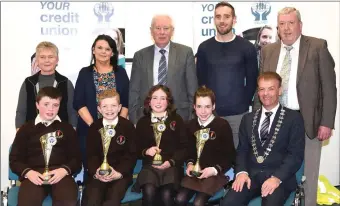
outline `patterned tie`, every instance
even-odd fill
[[[262,144],[266,141],[269,134],[269,130],[270,116],[274,113],[270,112],[265,112],[266,117],[262,124],[260,131],[260,139]]]
[[[166,58],[164,54],[165,54],[166,50],[162,49],[159,51],[162,55],[162,56],[159,63],[158,76],[158,84],[162,85],[166,85],[167,71],[167,67]]]
[[[280,73],[280,75],[282,78],[282,94],[280,98],[280,102],[283,106],[287,106],[288,100],[288,87],[290,74],[291,68],[291,58],[290,51],[294,48],[291,46],[285,46],[286,51],[286,55],[285,55]]]

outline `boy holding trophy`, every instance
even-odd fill
[[[196,92],[194,98],[194,107],[198,119],[191,120],[188,124],[189,141],[188,150],[188,156],[186,174],[187,176],[182,179],[181,187],[175,199],[176,205],[181,206],[186,206],[187,204],[194,194],[196,194],[194,205],[204,206],[208,201],[208,199],[221,189],[228,181],[228,177],[224,176],[225,172],[229,170],[235,158],[235,152],[231,127],[227,121],[214,115],[213,112],[215,108],[215,96],[212,90],[202,86]]]
[[[18,205],[22,206],[41,205],[47,194],[51,193],[53,205],[75,206],[78,198],[78,191],[77,186],[71,174],[73,174],[81,169],[81,161],[79,145],[75,131],[71,125],[65,122],[62,122],[57,114],[60,106],[62,95],[58,88],[51,87],[45,87],[40,89],[36,99],[36,107],[39,113],[35,119],[25,123],[17,133],[13,143],[9,158],[9,161],[12,171],[20,176],[21,184],[18,197]]]
[[[151,88],[145,100],[144,108],[145,116],[140,119],[137,124],[136,129],[138,136],[138,153],[143,160],[143,167],[134,186],[134,190],[139,192],[141,188],[143,195],[142,206],[159,205],[166,206],[173,205],[173,199],[175,190],[179,185],[180,180],[183,175],[183,169],[182,169],[186,146],[187,146],[187,136],[183,120],[174,110],[173,99],[172,95],[168,87],[161,85],[156,85]]]
[[[115,89],[101,91],[98,97],[99,102],[97,108],[103,117],[94,122],[90,127],[87,139],[87,146],[86,150],[87,154],[88,170],[89,178],[88,176],[83,198],[82,205],[87,206],[99,206],[120,205],[121,198],[123,198],[128,187],[132,182],[132,177],[133,169],[136,163],[135,140],[136,135],[134,125],[128,120],[119,116],[122,106],[120,103],[120,97],[118,93]]]

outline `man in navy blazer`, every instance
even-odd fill
[[[279,104],[279,97],[282,92],[281,84],[282,80],[280,76],[275,72],[264,72],[258,78],[258,96],[262,103],[262,108],[245,115],[241,122],[239,134],[240,140],[237,150],[236,166],[235,171],[236,177],[231,189],[221,203],[221,206],[236,206],[247,205],[255,197],[262,196],[262,205],[267,206],[280,205],[284,205],[285,201],[289,196],[292,191],[296,189],[297,185],[295,174],[301,166],[304,158],[305,136],[304,124],[301,113],[287,108]]]

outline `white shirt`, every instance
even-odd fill
[[[105,127],[109,125],[115,125],[116,126],[117,125],[119,120],[118,116],[111,122],[110,122],[104,118],[103,117],[103,121],[101,122],[103,122],[103,126]]]
[[[39,123],[43,123],[46,127],[50,125],[56,120],[60,121],[61,123],[61,120],[58,115],[52,120],[50,121],[42,120],[39,114],[38,114],[36,118],[35,119],[35,125],[37,125]],[[44,124],[45,123],[47,124]]]
[[[261,127],[264,121],[267,116],[266,117],[265,112],[272,112],[272,115],[270,116],[270,120],[268,132],[269,133],[271,126],[277,111],[280,105],[279,103],[271,110],[270,111],[266,109],[262,106],[262,111],[259,124],[258,130],[259,134],[259,139],[260,137],[261,139],[260,134]]]
[[[165,110],[164,115],[161,116],[163,117],[156,117],[152,112],[151,115],[151,121],[152,123],[156,123],[160,120],[158,119],[161,119],[161,121],[165,121],[166,120],[168,116],[167,117],[167,113]]]
[[[206,122],[202,123],[198,117],[198,121],[199,125],[205,127],[213,121],[215,117],[214,114],[211,114],[211,115]]]
[[[159,47],[155,44],[154,50],[154,54],[153,71],[153,81],[154,85],[157,85],[159,81],[158,80],[158,73],[159,63],[162,56],[163,55],[159,52],[162,48]],[[163,49],[166,51],[164,54],[166,58],[167,69],[168,67],[168,62],[170,42],[169,42],[167,46],[164,48]]]
[[[294,110],[298,110],[300,109],[298,101],[297,92],[296,86],[298,65],[299,55],[299,50],[300,46],[301,34],[300,36],[292,46],[293,46],[293,48],[290,52],[291,57],[292,61],[291,64],[291,68],[288,86],[288,98],[287,107]],[[276,71],[279,75],[281,70],[283,62],[285,56],[287,51],[284,47],[286,46],[281,41],[281,48],[279,57],[278,64]]]

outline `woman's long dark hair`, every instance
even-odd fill
[[[110,57],[110,63],[113,67],[113,71],[114,70],[117,68],[118,60],[119,52],[118,54],[117,46],[115,40],[114,40],[108,35],[101,34],[103,35],[99,35],[95,40],[92,45],[91,50],[92,55],[90,64],[95,64],[96,62],[95,55],[93,53],[94,48],[97,42],[97,41],[101,40],[105,40],[109,45],[113,53],[113,56]]]

